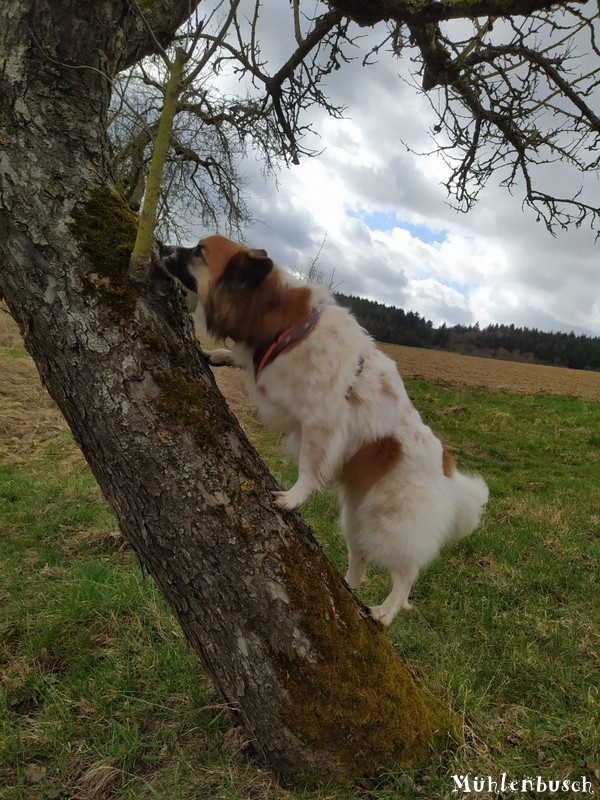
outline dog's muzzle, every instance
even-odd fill
[[[186,248],[175,246],[161,244],[159,248],[159,262],[163,269],[167,271],[170,275],[178,280],[188,290],[195,293],[197,292],[197,282],[190,270],[190,264],[192,261],[195,248]]]
[[[163,245],[161,244],[159,248],[159,257],[161,262],[165,262],[170,259],[175,255],[178,248],[168,245]]]

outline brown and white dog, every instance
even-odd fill
[[[411,403],[394,362],[381,352],[347,309],[338,306],[325,287],[300,284],[271,261],[263,250],[253,250],[216,234],[201,240],[195,248],[161,247],[161,264],[199,298],[194,321],[220,339],[231,338],[235,343],[231,351],[217,351],[211,356],[214,363],[234,363],[245,370],[252,396],[265,423],[287,434],[288,445],[299,461],[298,479],[291,489],[277,493],[275,502],[283,509],[293,509],[305,501],[312,492],[328,484],[338,485],[341,508],[341,524],[348,548],[347,583],[355,590],[364,577],[369,561],[389,570],[393,588],[383,604],[371,609],[373,617],[388,626],[401,608],[409,608],[408,595],[420,569],[436,557],[445,542],[469,535],[477,526],[488,498],[488,489],[481,477],[462,474]]]

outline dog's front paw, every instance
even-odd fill
[[[392,620],[395,615],[391,615],[381,606],[372,606],[368,608],[372,619],[386,627],[390,624]]]
[[[385,607],[385,603],[381,605],[369,607],[369,611],[373,619],[386,627],[390,625],[396,616],[398,610],[395,608],[390,609]],[[413,607],[410,603],[407,602],[401,607],[408,610]]]
[[[298,503],[294,502],[294,497],[290,497],[291,491],[273,491],[273,496],[275,504],[280,509],[289,511],[297,507]]]
[[[231,351],[225,348],[209,351],[204,351],[204,355],[208,359],[210,366],[236,366]]]
[[[304,502],[309,496],[314,486],[310,479],[300,476],[296,483],[288,491],[277,491],[273,492],[276,505],[285,510],[291,510],[296,508]]]
[[[344,580],[348,584],[349,588],[354,591],[358,590],[361,584],[364,580],[364,577],[356,577],[349,572],[345,576]]]

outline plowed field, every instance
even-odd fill
[[[594,372],[468,356],[455,353],[384,344],[381,349],[397,362],[402,376],[406,379],[422,379],[439,385],[480,387],[488,390],[529,395],[558,395],[575,397],[591,401],[600,401],[600,372]]]

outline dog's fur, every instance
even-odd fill
[[[342,529],[348,545],[347,583],[355,590],[364,577],[369,561],[389,570],[393,586],[384,604],[371,609],[373,617],[388,626],[401,608],[409,608],[408,595],[420,569],[436,557],[445,541],[463,538],[476,529],[488,497],[488,487],[480,477],[463,474],[412,405],[394,362],[381,352],[347,309],[338,306],[324,287],[301,285],[277,266],[260,250],[253,250],[216,235],[203,239],[195,249],[161,247],[162,265],[199,296],[196,320],[219,338],[231,337],[235,343],[231,351],[218,351],[212,355],[213,363],[235,363],[245,369],[252,395],[265,422],[287,435],[288,446],[299,460],[298,480],[290,490],[276,493],[277,506],[291,510],[304,502],[313,491],[333,482],[339,487]],[[316,307],[322,311],[317,323],[277,355],[256,377],[256,352],[263,352],[281,333],[304,322]]]

